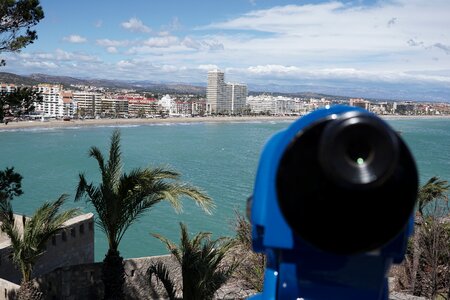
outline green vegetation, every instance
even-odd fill
[[[234,227],[236,234],[234,240],[233,255],[241,262],[236,270],[236,276],[243,280],[247,288],[260,292],[263,290],[265,266],[266,264],[266,258],[265,254],[253,252],[252,246],[251,225],[249,221],[245,217],[238,213],[236,213],[236,218],[234,223]]]
[[[40,5],[39,0],[2,0],[0,3],[0,53],[7,52],[18,52],[23,48],[32,43],[37,39],[36,31],[30,29],[31,27],[37,25],[40,20],[44,18],[44,13]],[[0,93],[0,124],[6,115],[16,117],[34,110],[33,102],[41,102],[40,96],[30,88],[19,88],[13,93]],[[5,59],[0,59],[0,66],[6,65]]]
[[[237,266],[237,262],[225,262],[227,253],[233,245],[232,240],[225,238],[220,238],[216,240],[210,240],[211,233],[203,232],[198,233],[191,240],[186,225],[180,223],[181,233],[180,245],[177,245],[160,235],[154,234],[155,237],[162,241],[181,267],[183,300],[205,300],[212,299],[216,291],[230,279]],[[160,262],[150,266],[148,270],[149,280],[151,281],[152,276],[156,276],[163,284],[170,299],[174,299],[177,292],[175,287],[176,285],[170,277],[170,271]]]
[[[418,194],[418,210],[421,216],[425,216],[424,208],[428,205],[439,200],[443,201],[448,202],[448,193],[450,186],[446,180],[440,180],[439,177],[434,176],[428,180],[426,184],[421,187]],[[435,211],[431,213],[437,213]]]
[[[89,155],[97,161],[101,175],[101,183],[96,186],[92,183],[87,183],[84,173],[79,175],[79,182],[75,199],[78,200],[85,196],[87,201],[93,205],[97,213],[97,223],[105,234],[108,240],[109,248],[104,260],[102,277],[105,287],[105,299],[123,299],[123,290],[124,278],[123,259],[120,255],[118,248],[121,240],[128,228],[142,215],[160,202],[167,201],[173,206],[176,211],[181,211],[181,205],[180,198],[185,196],[193,200],[208,213],[213,207],[212,200],[204,193],[197,188],[179,181],[180,174],[164,168],[156,168],[134,169],[127,173],[122,173],[122,165],[120,145],[120,132],[117,130],[112,134],[108,160],[106,162],[98,147],[91,147]]]
[[[44,18],[44,13],[40,5],[39,0],[2,0],[0,4],[0,52],[17,52],[21,49],[34,42],[37,38],[36,31],[30,29],[32,26],[37,25],[40,20]],[[4,65],[5,61],[1,60],[0,65]]]
[[[398,280],[399,289],[408,293],[418,296],[422,296],[431,299],[450,299],[450,223],[448,210],[442,204],[448,201],[448,192],[450,187],[447,181],[441,180],[437,177],[432,177],[424,185],[420,187],[418,194],[418,215],[416,215],[416,220],[415,233],[410,239],[404,261],[399,269]]]
[[[3,171],[0,171],[0,201],[11,201],[15,197],[19,196],[23,194],[21,187],[21,182],[23,178],[20,174],[15,172],[13,167],[11,168],[7,168]]]
[[[11,255],[12,262],[17,266],[22,275],[22,280],[18,295],[18,300],[33,299],[41,299],[42,293],[34,287],[31,281],[33,268],[39,258],[45,251],[47,242],[56,232],[62,228],[64,222],[76,215],[78,211],[75,209],[59,212],[59,211],[67,196],[61,195],[57,201],[45,203],[35,211],[34,215],[29,218],[23,216],[19,221],[14,215],[11,201],[14,197],[22,194],[21,185],[22,176],[14,171],[13,168],[8,168],[4,171],[0,171],[0,220],[1,224],[0,228],[10,239],[12,248]]]
[[[4,92],[0,93],[0,122],[7,116],[12,117],[19,117],[30,112],[34,111],[35,107],[34,104],[42,102],[42,96],[31,88],[17,88],[15,92],[11,93]]]

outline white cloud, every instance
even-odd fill
[[[300,69],[298,67],[292,66],[272,65],[260,65],[256,66],[252,66],[247,69],[250,73],[257,74],[278,74],[283,73],[281,74],[294,73],[298,73]]]
[[[87,42],[87,40],[86,38],[79,35],[69,35],[71,36],[64,37],[63,40],[72,43],[83,43]]]
[[[118,62],[117,65],[120,68],[132,68],[136,67],[136,65],[130,61],[128,60],[122,60]]]
[[[358,80],[362,80],[368,82],[384,82],[388,83],[399,82],[425,82],[450,83],[450,76],[435,74],[418,74],[385,70],[383,71],[370,71],[352,68],[330,68],[314,69],[302,68],[295,66],[271,65],[260,65],[256,66],[251,66],[247,68],[235,69],[232,70],[233,73],[244,74],[250,74],[254,77],[267,78],[279,78],[303,80],[347,80],[351,81]]]
[[[117,48],[112,46],[106,48],[107,52],[113,54],[118,52]]]
[[[199,64],[198,69],[205,71],[207,71],[219,69],[217,65],[212,64],[208,64],[206,65],[200,65]]]
[[[121,24],[122,27],[130,31],[134,32],[138,32],[147,33],[151,32],[151,29],[143,23],[140,19],[136,18],[132,17],[134,18],[130,18],[129,20],[122,23]]]
[[[53,69],[58,68],[58,65],[53,62],[39,61],[25,61],[21,64],[24,66],[28,68],[32,68],[49,69]]]
[[[154,37],[150,38],[143,42],[143,45],[150,47],[164,48],[179,44],[179,41],[177,37],[173,36],[164,36],[162,37]]]
[[[170,31],[161,31],[157,33],[159,34],[157,35],[162,36],[169,36],[170,35]]]
[[[95,62],[99,62],[99,59],[95,56],[83,53],[71,52],[66,51],[61,49],[56,49],[55,52],[54,56],[52,55],[53,58],[57,61],[72,61],[91,62],[89,63]]]
[[[401,51],[408,51],[405,42],[411,39],[420,39],[425,43],[431,45],[438,43],[446,44],[442,39],[449,40],[448,36],[442,34],[443,28],[450,28],[450,20],[447,13],[450,9],[450,2],[445,0],[398,0],[396,1],[381,1],[372,6],[354,6],[336,1],[316,4],[294,5],[281,6],[263,10],[255,10],[237,18],[220,23],[211,24],[205,29],[233,30],[230,32],[235,34],[242,30],[254,32],[246,41],[242,39],[244,45],[255,44],[263,50],[270,50],[274,47],[280,56],[284,54],[278,45],[286,48],[284,52],[301,51],[342,51],[339,56],[343,57],[355,55],[349,51],[372,53],[383,53]]]
[[[171,73],[178,71],[178,67],[173,65],[164,65],[161,67],[161,71],[170,73],[173,72]]]
[[[197,49],[201,49],[202,45],[201,43],[190,37],[185,37],[181,44],[188,48]]]
[[[174,17],[171,22],[168,26],[165,26],[166,30],[171,31],[175,31],[181,29],[182,26],[178,18],[179,17]]]
[[[102,39],[97,39],[96,42],[97,45],[105,47],[122,47],[127,46],[132,43],[131,42],[127,40],[120,40]]]

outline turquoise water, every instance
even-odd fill
[[[149,233],[159,233],[177,242],[179,231],[178,222],[182,221],[187,223],[191,232],[206,231],[214,232],[215,236],[232,234],[232,222],[235,210],[243,211],[246,199],[251,193],[258,160],[261,149],[266,140],[275,132],[289,125],[289,122],[277,121],[275,122],[170,124],[133,126],[121,126],[124,169],[129,170],[134,167],[152,165],[167,165],[182,173],[182,179],[202,188],[214,199],[217,207],[213,215],[207,215],[189,201],[184,201],[184,212],[178,215],[165,203],[158,205],[129,230],[122,241],[120,249],[125,258],[161,254],[166,252],[164,246]],[[0,168],[15,166],[16,170],[24,176],[23,185],[24,195],[13,202],[15,210],[21,213],[30,214],[45,200],[53,200],[63,193],[71,194],[66,207],[79,207],[86,212],[94,210],[83,202],[73,202],[79,172],[84,172],[89,180],[98,181],[99,177],[96,161],[87,155],[90,146],[95,145],[106,152],[110,136],[115,127],[105,127],[18,130],[14,131],[0,131]],[[450,180],[450,119],[414,120],[413,119],[388,121],[394,128],[400,131],[410,147],[417,161],[422,182],[432,176],[437,175],[444,179]],[[101,231],[96,229],[96,260],[101,260],[106,252],[106,243]]]

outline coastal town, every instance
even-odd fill
[[[431,116],[450,115],[450,103],[440,102],[394,101],[334,96],[313,97],[286,94],[262,93],[248,92],[247,85],[239,83],[226,83],[224,79],[224,72],[214,70],[208,72],[208,77],[206,94],[179,93],[175,94],[160,94],[149,91],[126,89],[114,89],[97,86],[89,86],[73,84],[69,86],[58,84],[43,83],[33,86],[29,86],[6,83],[0,83],[0,95],[6,95],[24,88],[30,88],[40,94],[42,101],[34,103],[35,110],[25,115],[18,115],[13,107],[4,107],[3,123],[25,120],[36,120],[45,121],[52,120],[95,119],[166,118],[182,118],[213,116],[300,116],[316,109],[330,105],[342,104],[360,107],[379,115],[419,116],[426,115]]]

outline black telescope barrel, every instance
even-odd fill
[[[301,130],[290,143],[283,155],[278,169],[276,186],[279,206],[288,224],[298,236],[318,249],[337,254],[352,254],[375,250],[392,240],[404,229],[415,206],[418,184],[418,175],[412,155],[399,135],[381,119],[369,113],[353,111],[342,115],[322,119]]]

